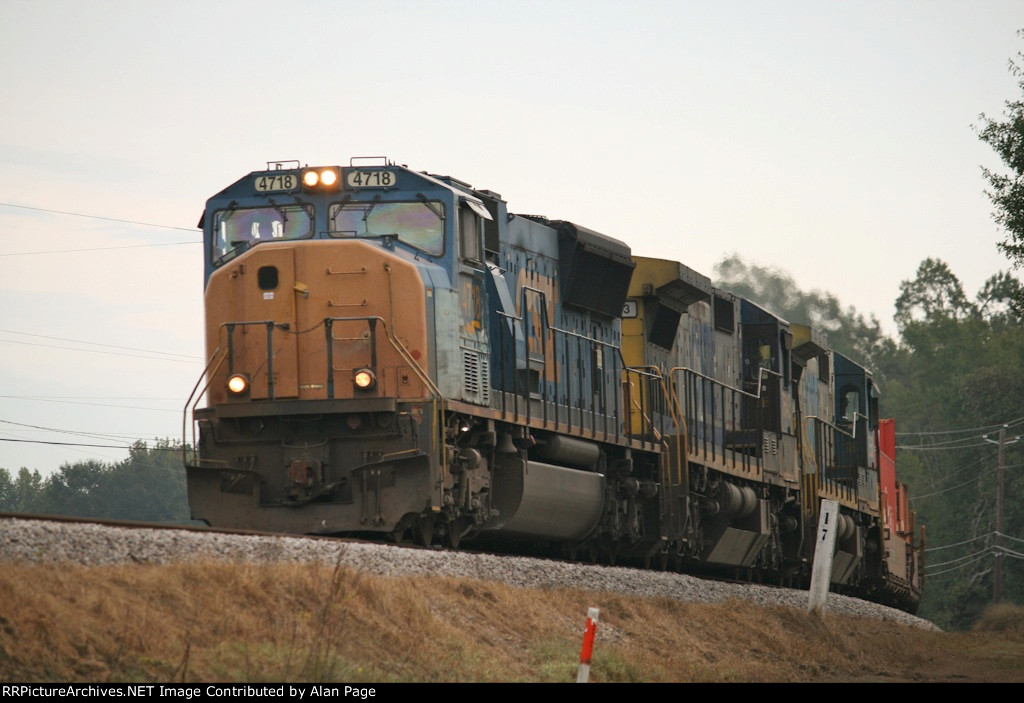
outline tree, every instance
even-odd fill
[[[186,523],[190,522],[185,477],[180,444],[166,440],[156,440],[152,447],[141,441],[132,445],[125,460],[112,465],[92,460],[66,463],[45,479],[38,473],[22,468],[14,479],[6,469],[0,468],[0,511],[31,512],[90,517]]]
[[[14,512],[42,512],[40,497],[44,482],[41,475],[38,471],[31,472],[23,466],[19,471],[16,478],[12,478],[10,473],[6,469],[0,468],[0,510]]]
[[[984,284],[977,297],[977,306],[979,314],[994,321],[1011,322],[1020,322],[1024,316],[1024,310],[1014,302],[1024,300],[1024,285],[1018,280],[1006,272],[1000,272],[989,278]]]
[[[977,312],[977,307],[968,300],[959,279],[950,269],[946,263],[938,259],[927,258],[918,266],[916,279],[901,282],[901,293],[895,304],[896,308],[895,321],[903,332],[913,320],[932,322],[945,318],[956,320],[963,319]]]
[[[944,261],[928,258],[920,264],[915,278],[901,283],[895,318],[900,332],[899,352],[883,397],[886,413],[897,417],[897,463],[902,478],[911,484],[911,505],[927,528],[929,547],[925,595],[920,613],[944,627],[965,628],[972,624],[991,599],[993,556],[984,549],[993,542],[996,452],[987,433],[1007,422],[1020,432],[1024,391],[1024,328],[1019,317],[1007,309],[1006,300],[1020,290],[1019,282],[1003,273],[989,277],[972,302],[964,292],[961,282]],[[1002,533],[1017,538],[1024,536],[1024,504],[1012,497],[1020,494],[1023,477],[1011,473],[1007,485],[1007,502]],[[1005,558],[1006,600],[1024,602],[1024,581],[1021,560]],[[1007,465],[1021,462],[1020,447],[1007,448]]]
[[[1004,120],[991,119],[983,113],[979,117],[983,127],[977,129],[980,139],[992,147],[1009,170],[1009,174],[997,173],[983,167],[982,172],[990,187],[986,192],[997,210],[993,213],[996,223],[1007,231],[1007,238],[998,246],[1017,269],[1024,263],[1024,97],[1015,100],[1005,101]],[[1024,58],[1024,53],[1018,53],[1017,60],[1009,60],[1009,68],[1024,95],[1024,69],[1020,63]],[[1024,314],[1024,299],[1018,289],[1018,296],[1013,303],[1018,315]],[[1020,30],[1017,35],[1024,39],[1024,30]]]

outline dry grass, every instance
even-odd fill
[[[244,682],[536,682],[574,682],[587,607],[601,608],[590,681],[599,682],[1002,681],[1024,681],[1020,608],[1014,616],[992,615],[993,620],[1014,622],[1013,627],[988,625],[984,633],[940,633],[827,615],[823,620],[789,608],[765,608],[741,601],[707,605],[575,591],[527,591],[496,584],[427,577],[393,578],[375,577],[321,564],[287,565],[206,564],[169,566],[69,567],[6,565],[0,575],[0,675],[5,681]]]
[[[1024,637],[1024,608],[1015,604],[1005,603],[993,604],[985,609],[972,629],[977,632],[1002,633]]]

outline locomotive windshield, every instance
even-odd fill
[[[243,252],[249,246],[268,240],[294,239],[307,238],[311,236],[313,229],[312,209],[307,206],[297,205],[277,206],[220,210],[215,216],[211,255],[214,264],[220,264]]]
[[[431,256],[440,256],[444,251],[444,203],[425,200],[421,202],[351,202],[332,206],[329,215],[330,235],[336,237],[367,237],[395,236],[398,240]]]

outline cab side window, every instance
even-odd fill
[[[482,263],[480,219],[470,208],[463,206],[459,208],[459,233],[460,255],[462,259],[477,263]]]

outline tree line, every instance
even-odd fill
[[[130,448],[128,457],[120,462],[112,463],[90,460],[67,463],[44,478],[39,471],[22,467],[14,475],[5,468],[0,468],[0,511],[180,523],[190,523],[181,444],[165,439],[153,443],[137,442]]]

